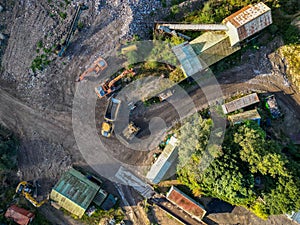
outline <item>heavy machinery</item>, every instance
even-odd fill
[[[33,196],[36,189],[32,184],[26,181],[23,181],[19,183],[16,189],[16,193],[18,194],[22,194],[30,203],[36,207],[40,207],[41,206],[48,201],[46,199],[40,202],[37,201]]]
[[[132,140],[135,135],[139,132],[140,128],[136,126],[135,125],[133,122],[130,122],[128,126],[126,127],[122,133],[124,137],[128,140]]]
[[[101,134],[105,137],[110,137],[113,131],[114,127],[114,122],[117,118],[121,102],[121,100],[111,97],[109,100],[104,117],[104,122],[102,123],[102,127]]]
[[[56,51],[55,51],[58,56],[61,57],[63,56],[65,52],[69,45],[70,41],[71,38],[77,27],[79,18],[82,11],[87,9],[88,7],[83,4],[78,4],[80,5],[77,5],[76,11],[71,23],[69,30],[67,34],[67,36],[63,43],[58,45]]]
[[[94,71],[97,73],[104,70],[105,68],[106,70],[107,65],[106,61],[102,58],[100,57],[93,63],[93,67],[92,67],[83,72],[76,81],[76,82],[80,82],[81,81],[90,73]]]
[[[111,80],[107,80],[103,83],[98,86],[95,87],[95,91],[99,98],[102,98],[111,94],[120,88],[120,86],[115,86],[116,82],[123,78],[124,77],[129,74],[132,74],[133,77],[135,74],[136,73],[132,70],[134,69],[129,69],[131,70],[126,70],[119,75],[113,79]]]

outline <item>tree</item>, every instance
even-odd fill
[[[186,77],[181,69],[182,68],[176,67],[176,69],[169,74],[169,79],[174,82],[177,83],[185,79]]]
[[[218,155],[204,172],[199,170],[199,165],[201,161],[208,142],[209,132],[208,125],[212,126],[212,122],[208,123],[211,119],[205,120],[194,116],[192,120],[183,125],[179,139],[182,143],[179,146],[179,164],[177,173],[179,180],[193,191],[194,194],[203,194],[207,196],[215,197],[235,205],[239,205],[249,209],[257,215],[264,219],[269,215],[283,214],[300,209],[300,201],[297,196],[300,191],[299,164],[294,162],[292,158],[287,158],[281,151],[280,144],[272,140],[266,140],[266,134],[254,121],[249,121],[229,128],[226,132],[222,148],[222,153]],[[260,177],[263,182],[263,186],[257,187],[254,184],[255,177]]]

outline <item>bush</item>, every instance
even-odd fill
[[[67,15],[67,13],[63,12],[59,12],[59,15],[63,20],[66,19]]]

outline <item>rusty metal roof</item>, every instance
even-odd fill
[[[25,225],[29,224],[29,222],[36,216],[31,212],[22,208],[17,207],[16,205],[13,205],[9,207],[6,212],[5,215],[6,218],[10,218],[14,220],[14,222],[15,222],[20,225]]]
[[[223,20],[223,23],[229,22],[231,23],[237,28],[249,22],[263,14],[271,10],[269,7],[262,2],[260,2],[254,5],[250,5],[246,6],[238,11],[229,16]]]
[[[206,211],[202,205],[201,205],[197,202],[175,187],[173,185],[167,194],[166,198],[175,204],[183,210],[189,214],[192,215],[198,219],[202,219],[206,213]]]

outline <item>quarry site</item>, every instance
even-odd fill
[[[193,101],[195,112],[205,109],[210,105],[204,90],[192,81],[184,82],[186,95],[177,95],[177,89],[170,87],[162,94],[144,101],[122,100],[119,93],[142,73],[141,67],[124,68],[126,57],[118,53],[128,44],[138,48],[138,41],[151,40],[156,30],[170,37],[177,32],[176,37],[183,38],[184,42],[177,45],[184,53],[193,48],[198,55],[197,46],[201,45],[202,39],[188,40],[190,33],[179,30],[174,26],[184,15],[203,8],[205,1],[197,0],[180,1],[140,0],[0,0],[0,123],[14,133],[20,139],[16,157],[17,165],[16,175],[6,176],[3,182],[13,184],[35,208],[51,225],[68,225],[95,224],[79,218],[92,207],[79,206],[85,210],[74,217],[69,209],[62,204],[61,195],[71,199],[77,194],[63,193],[67,182],[74,183],[79,187],[84,182],[95,192],[93,198],[100,196],[100,190],[106,193],[100,204],[111,195],[115,197],[114,208],[123,215],[121,222],[116,222],[112,219],[103,219],[97,224],[135,224],[139,225],[162,224],[219,224],[230,225],[239,224],[268,225],[275,224],[296,225],[300,222],[289,218],[285,215],[272,215],[263,220],[241,206],[235,206],[212,197],[196,198],[201,200],[201,207],[191,199],[191,190],[188,197],[181,189],[172,188],[177,184],[173,172],[169,183],[157,178],[149,179],[150,175],[146,175],[157,158],[164,151],[158,147],[162,141],[167,147],[172,139],[170,129],[178,124],[182,118],[173,102],[185,109],[186,116],[190,113],[188,103]],[[227,32],[224,20],[222,24],[196,29],[212,32],[223,32],[221,38],[215,41],[227,54],[211,57],[209,53],[201,56],[207,65],[211,66],[238,51],[242,53],[224,63],[235,61],[238,56],[240,62],[221,70],[215,69],[214,77],[222,93],[223,100],[231,101],[232,96],[243,97],[256,92],[261,99],[274,94],[282,116],[279,120],[274,119],[269,133],[274,134],[278,140],[284,135],[292,139],[296,145],[300,145],[300,96],[299,87],[289,80],[288,73],[290,66],[278,50],[285,43],[281,37],[263,30],[272,23],[265,22],[262,28],[242,40],[233,40]],[[90,163],[95,162],[98,154],[91,137],[95,134],[106,150],[104,156],[109,155],[121,164],[110,169],[118,171],[115,180],[100,173],[102,166]],[[93,117],[89,124],[77,123],[80,128],[74,132],[74,123],[81,119],[74,113],[74,107],[93,108],[94,111],[89,112],[81,118]],[[177,202],[176,195],[181,197],[200,210],[200,215],[193,215]],[[172,49],[186,77],[192,76],[194,68],[183,65],[189,57],[183,58]],[[26,195],[20,188],[28,186],[31,181],[35,184],[38,193],[36,197]],[[147,73],[162,77],[176,67],[164,66],[164,71],[160,72],[152,68]],[[109,103],[119,114],[119,118],[115,118],[112,112],[108,113]],[[268,6],[263,14],[266,21],[270,18],[265,13],[272,13]],[[294,16],[297,25],[300,30],[299,11]],[[123,82],[120,89],[116,88],[116,82]],[[244,48],[246,44],[255,42],[254,46]],[[16,203],[12,198],[7,207]],[[121,118],[125,110],[129,117]],[[117,120],[127,120],[126,126]],[[7,208],[1,208],[0,212],[4,214]],[[82,100],[77,104],[75,95]],[[138,170],[135,166],[143,166],[143,170]],[[44,199],[48,199],[44,203],[35,207]],[[130,144],[140,142],[131,148]],[[82,145],[86,141],[86,151]],[[151,128],[151,123],[158,125]],[[174,3],[177,8],[174,14]],[[123,69],[115,72],[115,68]],[[94,133],[85,127],[93,129]]]

